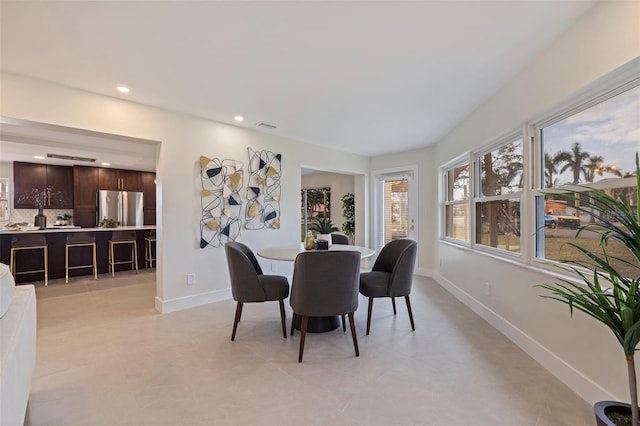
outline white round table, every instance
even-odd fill
[[[263,248],[257,252],[257,255],[266,259],[282,261],[295,261],[297,255],[305,250],[301,242],[300,244],[295,244]],[[375,251],[369,248],[360,246],[336,244],[334,244],[329,247],[329,251],[343,250],[356,251],[360,252],[362,259],[370,257],[374,255]]]
[[[258,256],[267,259],[281,261],[287,261],[294,262],[298,254],[306,251],[305,250],[302,243],[288,245],[269,247],[257,251]],[[333,316],[329,317],[309,317],[307,332],[318,333],[332,331],[340,326],[340,320],[338,316]],[[362,259],[370,257],[376,254],[374,250],[365,247],[350,245],[334,244],[329,247],[329,251],[334,251],[347,250],[360,252]],[[296,321],[295,328],[300,329],[300,317],[298,317],[298,321]]]

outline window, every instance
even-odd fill
[[[518,256],[522,262],[544,267],[546,263],[568,260],[582,260],[580,251],[565,243],[571,242],[593,251],[599,250],[599,240],[595,232],[577,231],[582,225],[595,224],[597,220],[579,210],[586,204],[591,188],[601,189],[618,199],[625,198],[633,207],[637,205],[635,153],[640,153],[640,74],[636,60],[599,81],[595,82],[563,105],[532,123],[521,123],[523,130],[495,140],[492,144],[472,152],[464,159],[455,160],[442,167],[443,185],[441,208],[443,223],[443,239],[501,255]],[[622,265],[631,260],[630,254],[611,241],[607,247],[607,255],[618,257]],[[577,190],[581,195],[572,203],[562,202],[558,193]],[[626,265],[630,273],[637,274],[636,266]]]
[[[521,137],[503,144],[493,150],[477,155],[477,168],[479,172],[477,194],[475,200],[476,230],[475,243],[516,253],[520,253],[520,208],[523,189],[523,141]]]
[[[602,188],[615,197],[624,197],[635,206],[635,153],[640,151],[640,86],[612,92],[608,97],[579,111],[538,128],[542,169],[539,174],[538,187],[546,192],[561,191],[564,184],[584,187],[584,197],[589,196],[586,187]],[[557,201],[552,194],[538,195],[535,200],[537,229],[536,256],[541,259],[556,260],[579,259],[580,253],[565,244],[570,241],[597,251],[599,242],[595,233],[583,232],[575,239],[576,228],[594,221],[589,215],[582,214],[576,209],[577,203],[566,205]],[[618,251],[613,243],[606,248],[610,255],[631,256],[623,250]]]
[[[444,195],[444,237],[469,242],[469,203],[468,205],[470,185],[469,163],[467,162],[445,169],[444,174],[444,182],[445,188]]]

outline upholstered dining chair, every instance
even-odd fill
[[[298,361],[302,362],[303,355],[309,317],[323,317],[348,315],[354,348],[357,357],[359,353],[354,318],[354,314],[358,306],[358,286],[361,257],[357,251],[326,251],[304,252],[297,255],[295,262],[290,300],[290,304],[293,310],[292,335],[297,317],[301,317],[301,332]]]
[[[350,244],[350,240],[348,236],[343,234],[337,233],[333,233],[331,234],[332,244],[344,245],[348,245]]]
[[[411,291],[417,250],[417,243],[409,239],[398,239],[390,242],[385,245],[378,256],[371,271],[360,274],[359,292],[368,299],[368,309],[366,335],[369,335],[373,303],[374,298],[389,297],[392,301],[394,316],[396,312],[395,298],[404,296],[407,307],[412,330],[416,331],[409,296]]]
[[[289,294],[289,284],[286,277],[274,275],[265,275],[250,248],[240,242],[229,242],[224,245],[230,275],[232,294],[233,298],[237,303],[231,341],[235,340],[237,327],[240,320],[244,303],[279,301],[283,337],[287,338],[286,333],[284,300]]]

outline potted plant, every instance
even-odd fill
[[[329,218],[320,218],[322,219],[317,219],[317,221],[311,224],[308,229],[312,231],[317,233],[316,238],[319,240],[323,240],[327,241],[330,246],[331,244],[331,233],[339,230],[332,222]]]
[[[568,244],[584,255],[585,261],[575,260],[563,262],[563,267],[572,272],[581,280],[579,284],[563,278],[560,283],[537,285],[551,293],[542,297],[559,301],[568,305],[571,313],[575,310],[581,311],[606,325],[615,335],[623,350],[627,366],[630,397],[630,404],[602,400],[594,405],[597,425],[615,425],[628,424],[634,426],[639,426],[637,388],[634,356],[640,337],[640,224],[638,217],[640,196],[640,166],[636,155],[636,199],[631,202],[623,197],[615,198],[602,189],[586,188],[588,192],[571,191],[554,195],[593,219],[591,223],[581,226],[576,233],[576,237],[585,230],[599,234],[599,251],[589,250],[576,243]],[[609,244],[621,244],[630,256],[609,254],[608,249]],[[631,423],[610,419],[616,416],[628,419],[630,411]]]
[[[351,241],[354,241],[355,227],[355,217],[354,198],[354,194],[350,193],[346,193],[341,199],[343,204],[343,215],[345,220],[342,226],[342,230],[346,235],[350,237]]]

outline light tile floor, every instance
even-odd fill
[[[235,342],[230,341],[235,304],[230,300],[163,315],[154,310],[155,274],[143,271],[139,274],[119,273],[115,279],[103,274],[98,281],[76,278],[66,286],[63,280],[50,282],[49,287],[37,286],[38,322],[37,361],[26,425],[235,425],[386,425],[524,425],[594,425],[592,408],[517,347],[429,278],[415,277],[412,300],[417,330],[412,333],[402,298],[398,300],[398,314],[394,318],[389,300],[375,300],[371,336],[365,336],[366,300],[362,297],[356,320],[361,357],[355,358],[350,334],[339,329],[329,333],[308,335],[303,364],[297,362],[299,335],[282,339],[277,303],[246,304]]]

